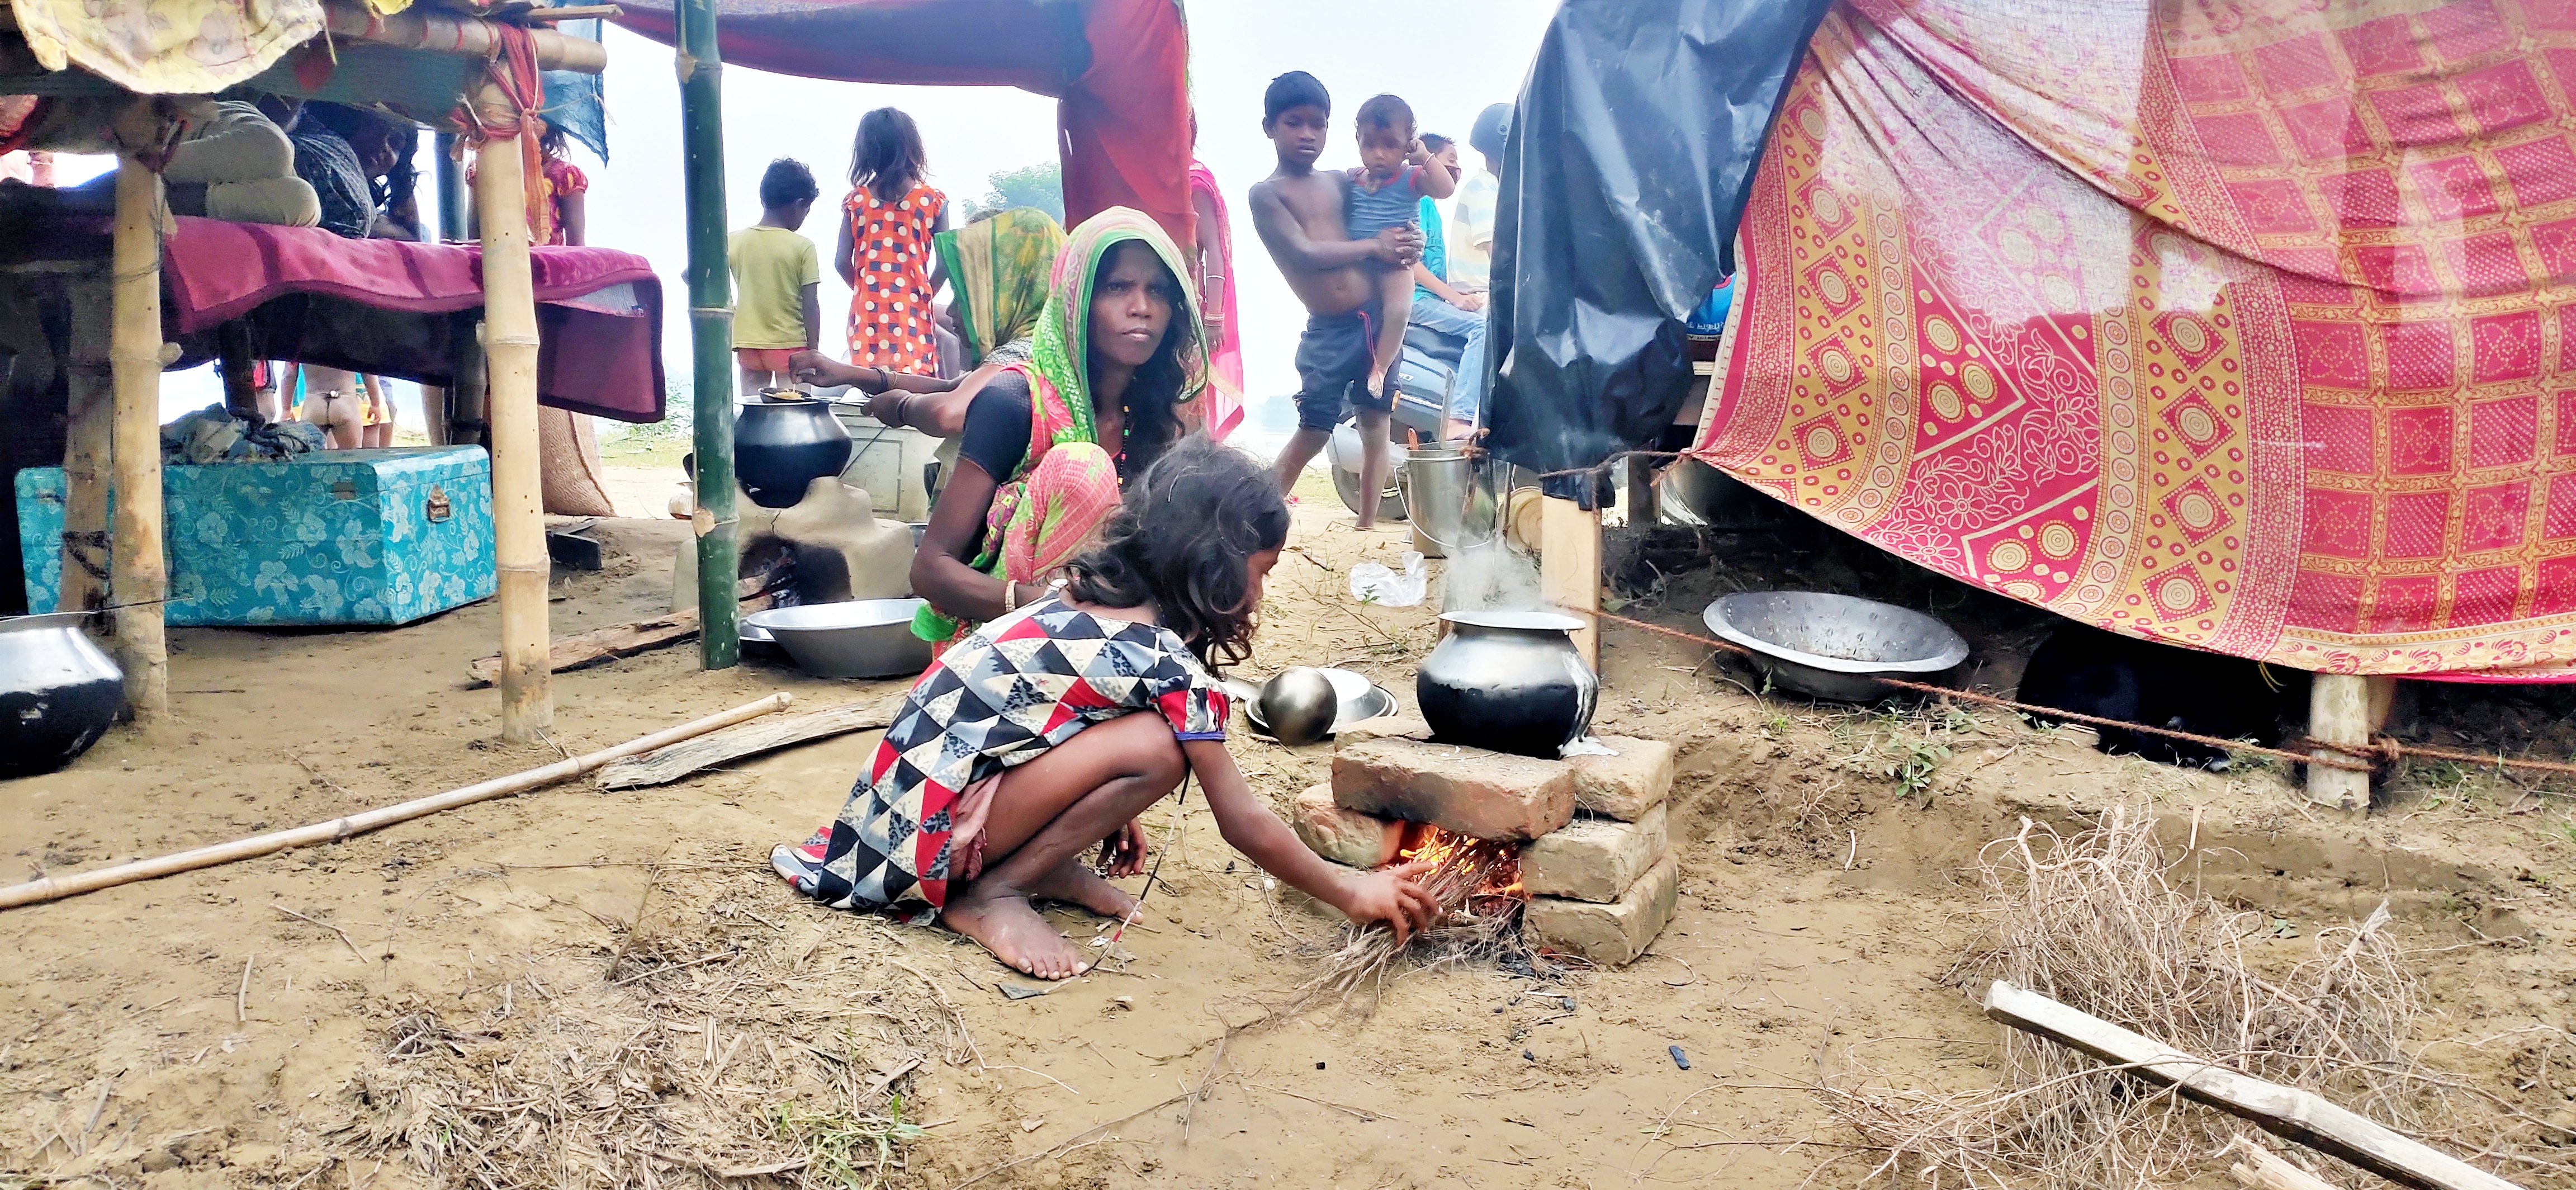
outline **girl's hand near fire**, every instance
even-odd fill
[[[1184,740],[1183,753],[1203,789],[1224,840],[1268,873],[1314,898],[1339,909],[1356,922],[1388,921],[1401,939],[1428,925],[1437,910],[1435,898],[1411,879],[1424,868],[1420,863],[1353,875],[1318,856],[1297,838],[1275,810],[1251,791],[1222,740]]]
[[[1391,868],[1349,877],[1343,899],[1331,902],[1355,923],[1364,926],[1384,920],[1394,932],[1398,946],[1402,946],[1412,933],[1427,928],[1440,913],[1436,897],[1412,878],[1433,867],[1433,862],[1418,860]]]

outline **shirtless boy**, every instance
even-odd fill
[[[1360,528],[1372,528],[1388,472],[1390,414],[1395,406],[1393,385],[1374,397],[1368,388],[1377,329],[1386,313],[1377,308],[1380,270],[1408,268],[1420,255],[1423,239],[1418,226],[1387,226],[1365,240],[1346,239],[1345,202],[1352,185],[1348,174],[1318,172],[1314,167],[1326,140],[1330,107],[1328,91],[1310,74],[1297,70],[1274,78],[1265,95],[1264,131],[1274,143],[1278,164],[1273,174],[1250,190],[1249,201],[1255,229],[1293,291],[1311,316],[1297,351],[1299,427],[1277,458],[1276,469],[1282,492],[1288,491],[1343,417],[1355,407],[1362,446]],[[1399,324],[1406,312],[1392,311]]]

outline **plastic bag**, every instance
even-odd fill
[[[1355,565],[1350,572],[1350,588],[1353,599],[1363,604],[1398,607],[1416,606],[1423,601],[1427,587],[1425,555],[1415,551],[1407,551],[1400,558],[1405,569],[1400,573],[1379,562],[1365,562]]]

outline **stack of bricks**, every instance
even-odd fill
[[[1640,956],[1672,917],[1678,892],[1678,868],[1668,848],[1665,802],[1674,778],[1674,750],[1666,743],[1623,737],[1602,740],[1615,754],[1541,760],[1434,742],[1420,720],[1387,717],[1344,732],[1337,741],[1330,784],[1307,789],[1298,799],[1292,821],[1300,837],[1324,858],[1353,867],[1377,867],[1395,858],[1405,822],[1424,822],[1471,837],[1525,843],[1520,858],[1521,881],[1530,899],[1523,926],[1530,942],[1615,967]]]

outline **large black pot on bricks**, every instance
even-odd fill
[[[122,670],[80,630],[87,613],[61,613],[0,619],[0,778],[33,775],[58,770],[86,751],[118,717],[125,705]]]
[[[853,442],[826,402],[806,398],[764,399],[739,405],[734,430],[736,480],[758,505],[770,508],[791,508],[802,499],[813,479],[841,474],[853,452]]]
[[[1485,611],[1444,613],[1453,630],[1422,663],[1417,674],[1417,704],[1436,741],[1546,759],[1558,759],[1564,746],[1586,735],[1597,702],[1598,678],[1582,659],[1570,636],[1583,622],[1561,613],[1536,611],[1506,612]]]

